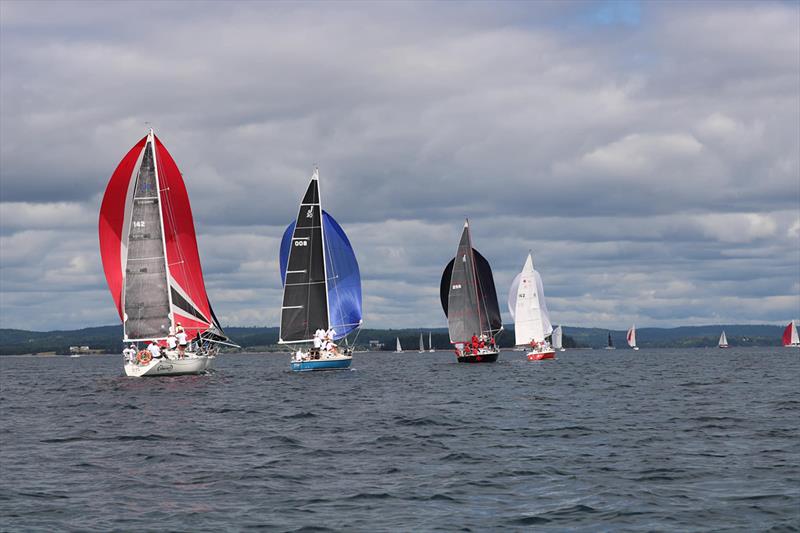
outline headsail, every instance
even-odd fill
[[[124,327],[125,340],[165,339],[171,326],[181,323],[191,338],[200,335],[222,341],[226,338],[211,308],[206,294],[189,199],[180,171],[168,151],[152,131],[139,141],[122,160],[113,174],[106,189],[100,211],[99,232],[101,253],[105,275]]]
[[[321,209],[317,170],[314,174],[301,204],[298,216],[285,230],[281,244],[280,255],[281,278],[284,286],[280,342],[285,343],[310,341],[317,329],[333,328],[336,332],[335,339],[340,339],[359,327],[362,322],[362,301],[360,272],[353,249],[344,231],[334,218]]]
[[[723,347],[727,347],[728,343],[725,331],[723,330],[719,339],[718,346]]]
[[[541,342],[553,332],[548,310],[546,305],[541,277],[533,267],[533,259],[529,253],[522,271],[516,276],[512,283],[508,298],[508,304],[511,315],[515,322],[515,344],[520,345],[528,344],[532,341]]]
[[[448,264],[443,273],[440,285],[440,296],[444,312],[447,317],[451,343],[464,342],[469,341],[473,335],[487,334],[492,336],[502,328],[502,322],[492,272],[488,262],[479,252],[472,247],[468,222],[464,226],[456,256]]]

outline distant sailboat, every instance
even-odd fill
[[[424,334],[420,333],[419,342],[419,353],[425,353],[425,348],[424,344],[423,335]]]
[[[348,368],[352,361],[352,350],[346,337],[362,325],[362,301],[360,271],[353,249],[344,231],[334,218],[322,209],[319,184],[319,170],[315,169],[300,204],[297,218],[285,229],[280,248],[280,269],[283,291],[279,344],[314,344],[313,349],[298,349],[293,355],[290,365],[293,371],[326,370]],[[345,347],[339,347],[334,342],[344,340]]]
[[[396,340],[396,348],[395,353],[402,353],[402,349],[399,337],[397,337]]]
[[[177,350],[165,349],[163,357],[154,357],[146,350],[140,351],[124,365],[125,375],[136,377],[203,373],[212,367],[219,343],[235,346],[228,341],[210,305],[203,278],[189,198],[180,170],[165,147],[151,129],[123,158],[109,180],[100,209],[99,229],[100,247],[105,276],[123,325],[123,342],[130,343],[154,341],[163,348],[168,337],[180,326],[186,334],[189,344],[182,357]]]
[[[472,247],[469,223],[467,219],[464,226],[455,257],[448,264],[444,270],[440,284],[440,297],[443,310],[448,319],[450,342],[454,345],[458,362],[471,363],[496,361],[499,355],[499,350],[494,341],[495,334],[502,330],[502,322],[492,272],[488,262],[479,252]]]
[[[558,326],[553,330],[552,339],[553,348],[562,352],[566,350],[563,347],[563,331],[561,326]]]
[[[532,361],[555,358],[555,351],[546,340],[554,331],[550,321],[549,315],[544,296],[543,286],[540,274],[534,269],[532,256],[529,252],[522,270],[512,282],[508,298],[508,305],[510,313],[515,322],[515,344],[521,346],[525,345],[529,346],[527,358]]]
[[[783,334],[782,339],[783,345],[786,347],[800,347],[800,338],[798,335],[798,330],[796,325],[794,321],[791,321],[786,327]]]
[[[607,342],[607,346],[604,348],[607,350],[614,350],[616,349],[614,345],[612,339],[611,334],[612,333],[608,332]]]
[[[435,352],[435,350],[432,344],[432,335],[430,331],[429,334],[429,350],[427,350],[431,353]]]
[[[632,325],[630,329],[628,330],[627,335],[627,342],[630,347],[634,350],[640,350],[637,346],[636,337],[636,332],[635,325]]]
[[[726,335],[724,330],[723,330],[719,339],[718,346],[720,348],[727,348],[729,347]]]

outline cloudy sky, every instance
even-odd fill
[[[281,295],[277,256],[280,233],[293,217],[315,162],[320,168],[324,203],[350,235],[362,269],[365,322],[374,327],[442,327],[447,324],[437,299],[441,271],[454,253],[465,215],[472,220],[474,244],[492,263],[501,301],[531,248],[555,323],[616,328],[725,323],[784,323],[800,316],[800,6],[795,2],[450,2],[344,3],[322,2],[0,2],[0,223],[0,327],[55,330],[119,322],[102,273],[97,236],[98,209],[108,179],[120,158],[153,126],[183,171],[191,199],[209,296],[224,325],[276,325]]]

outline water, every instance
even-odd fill
[[[285,355],[220,356],[214,375],[145,379],[123,378],[120,357],[0,358],[1,383],[0,530],[190,530],[360,531],[613,530],[798,530],[800,523],[800,352],[781,348],[720,350],[567,351],[556,361],[528,363],[521,352],[504,352],[497,364],[459,365],[450,353],[357,354],[351,371],[291,374]]]

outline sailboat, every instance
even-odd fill
[[[794,321],[791,321],[786,327],[783,333],[782,342],[785,347],[800,347],[800,339],[798,335],[798,330],[796,325]]]
[[[420,333],[419,344],[419,353],[425,353],[425,348],[424,344],[423,335],[424,334]]]
[[[429,332],[429,350],[427,350],[431,353],[434,353],[435,351],[435,350],[432,344],[432,334],[433,333]]]
[[[630,329],[628,330],[626,339],[629,346],[634,350],[639,350],[636,341],[636,332],[635,325],[632,325]]]
[[[607,346],[604,348],[607,350],[615,350],[616,348],[613,344],[613,343],[610,331],[608,333],[607,342]]]
[[[123,158],[109,180],[100,209],[99,226],[100,248],[105,276],[123,326],[123,342],[135,344],[153,340],[163,348],[169,335],[180,326],[184,329],[189,343],[182,358],[176,350],[167,350],[162,357],[153,358],[150,352],[142,350],[124,364],[125,375],[136,377],[203,373],[212,367],[220,344],[234,346],[225,335],[210,305],[204,284],[189,198],[180,170],[160,140],[151,129]]]
[[[532,256],[529,252],[522,270],[514,279],[511,285],[508,298],[508,305],[510,313],[515,322],[515,345],[529,345],[527,357],[530,361],[553,359],[556,352],[546,340],[553,332],[544,296],[542,280],[540,274],[534,269]]]
[[[493,337],[503,329],[496,292],[491,269],[487,260],[472,246],[468,219],[465,223],[456,254],[444,269],[440,284],[440,299],[445,314],[448,318],[450,341],[454,346],[458,362],[468,363],[495,362],[500,354]]]
[[[293,371],[327,370],[348,368],[352,361],[352,350],[347,337],[362,325],[362,301],[360,272],[353,249],[344,231],[334,218],[322,209],[319,182],[319,171],[315,168],[306,191],[301,200],[297,217],[285,230],[280,246],[280,266],[283,291],[279,344],[297,344],[301,346],[292,354],[290,365]]]
[[[395,353],[402,353],[402,350],[403,352],[399,338],[400,337],[396,337],[396,348]]]
[[[554,349],[562,352],[566,350],[563,347],[563,331],[561,326],[554,327],[553,333],[551,338],[552,340],[552,344]]]
[[[723,330],[719,339],[718,343],[718,347],[721,348],[727,348],[729,347],[726,335],[724,330]]]

